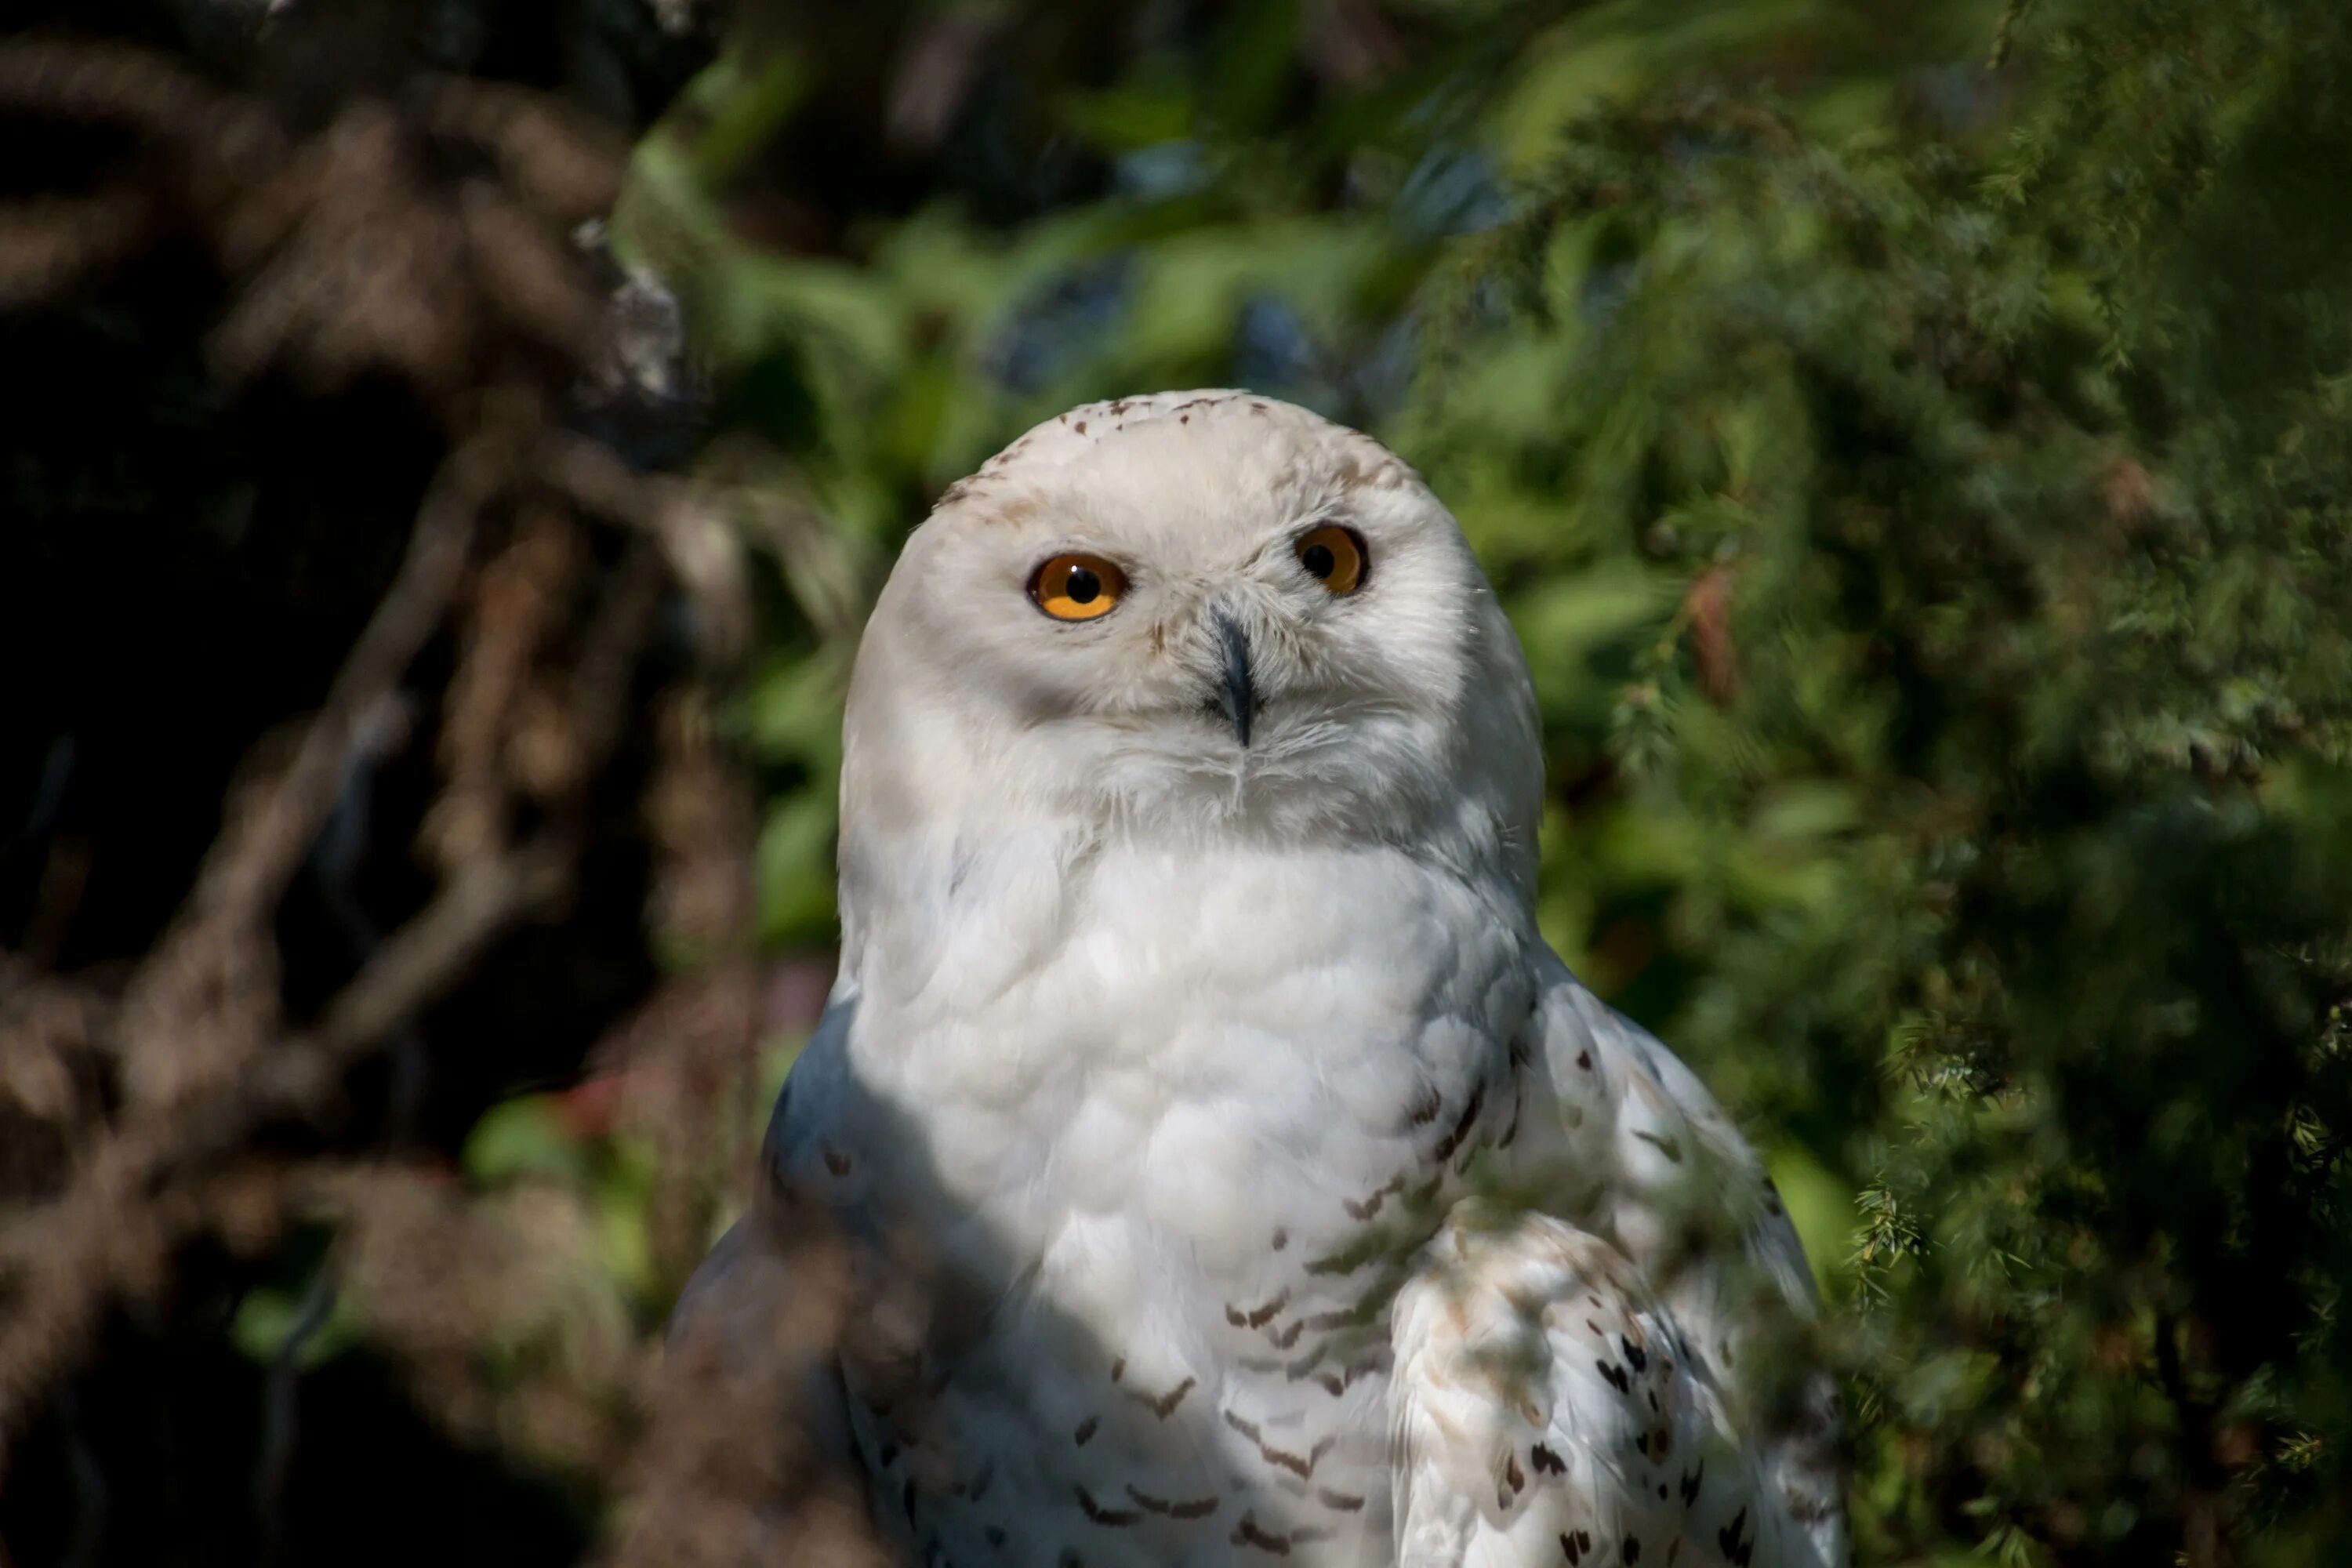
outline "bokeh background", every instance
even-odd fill
[[[1241,384],[1366,426],[1395,446],[1454,508],[1521,630],[1541,693],[1550,784],[1541,921],[1581,975],[1691,1058],[1769,1155],[1824,1289],[1821,1349],[1845,1378],[1861,1563],[2334,1565],[2352,1561],[2352,14],[2336,0],[1141,0],[1124,7],[1034,0],[62,0],[7,7],[0,73],[0,1563],[860,1561],[854,1530],[766,1428],[740,1367],[681,1392],[660,1331],[687,1273],[749,1194],[760,1119],[829,982],[838,700],[866,603],[929,500],[1026,426],[1083,398]],[[771,1350],[804,1357],[842,1327],[823,1258],[778,1284]]]

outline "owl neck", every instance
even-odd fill
[[[1159,900],[1173,930],[1207,919],[1233,886],[1244,882],[1271,899],[1328,884],[1348,866],[1379,864],[1400,887],[1414,881],[1451,884],[1487,907],[1496,926],[1532,932],[1532,853],[1492,817],[1466,805],[1460,816],[1403,839],[1339,834],[1289,835],[1251,830],[1215,834],[1067,816],[958,817],[896,830],[851,827],[844,833],[840,855],[844,974],[877,1000],[932,994],[936,976],[954,975],[955,997],[937,996],[949,1009],[1000,994],[1048,965],[1106,904]],[[1325,910],[1331,921],[1389,919],[1390,912],[1370,908]]]
[[[1514,923],[1527,921],[1532,902],[1540,774],[1527,704],[1501,704],[1481,722],[1387,716],[1348,724],[1342,748],[1223,759],[1197,754],[1190,735],[1136,737],[1101,727],[974,725],[955,703],[854,704],[842,771],[840,893],[845,967],[880,965],[899,978],[921,974],[946,952],[981,939],[998,940],[1009,963],[1075,928],[1097,881],[1159,863],[1242,866],[1272,877],[1357,856],[1390,858],[1473,889]],[[967,954],[987,969],[995,959]]]

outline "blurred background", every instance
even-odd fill
[[[1026,426],[1087,397],[1242,384],[1375,431],[1457,511],[1527,642],[1547,726],[1543,928],[1584,978],[1685,1054],[1768,1152],[1823,1285],[1822,1349],[1844,1375],[1863,1563],[2339,1564],[2352,1561],[2352,14],[2336,0],[1144,0],[1121,7],[1035,1],[36,0],[0,11],[0,1561],[5,1563],[858,1561],[752,1412],[664,1386],[659,1331],[687,1273],[747,1196],[761,1119],[829,983],[838,699],[866,604],[931,499]],[[835,1328],[814,1268],[782,1333],[805,1354]]]

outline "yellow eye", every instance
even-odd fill
[[[1112,563],[1094,555],[1073,553],[1052,557],[1038,569],[1030,584],[1030,595],[1043,611],[1057,620],[1087,621],[1106,614],[1116,605],[1128,586],[1124,573]]]
[[[1361,584],[1369,563],[1360,539],[1349,529],[1329,524],[1311,531],[1298,538],[1294,548],[1301,565],[1336,596],[1350,595]]]

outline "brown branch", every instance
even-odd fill
[[[608,212],[619,195],[629,149],[604,126],[566,113],[541,94],[491,82],[446,77],[435,79],[422,104],[423,121],[436,134],[478,147],[493,155],[505,184],[545,216],[567,226]]]
[[[561,433],[549,433],[533,454],[533,468],[540,480],[585,513],[649,532],[659,532],[663,516],[681,486],[678,481],[637,476],[609,448],[583,437]]]
[[[464,864],[425,907],[383,942],[304,1036],[276,1038],[274,946],[267,921],[333,805],[355,737],[445,617],[462,578],[480,511],[508,480],[513,447],[496,426],[453,453],[422,506],[405,560],[284,769],[215,844],[175,930],[134,975],[121,1016],[128,1070],[142,1055],[164,1063],[225,1029],[235,1045],[211,1075],[160,1075],[176,1092],[131,1094],[123,1119],[88,1147],[65,1193],[47,1202],[0,1215],[0,1436],[19,1421],[31,1401],[83,1352],[109,1299],[153,1289],[172,1248],[204,1220],[186,1179],[278,1117],[315,1116],[333,1103],[345,1069],[382,1047],[458,982],[504,931],[565,896],[578,852],[577,796],[618,746],[629,710],[635,668],[657,613],[665,581],[655,541],[641,536],[607,588],[585,630],[568,702],[573,810],[523,847]]]
[[[550,835],[496,858],[467,867],[422,913],[395,931],[331,1005],[309,1044],[338,1068],[369,1053],[447,991],[491,941],[515,923],[558,903],[569,889],[576,847],[568,837]]]
[[[582,768],[593,768],[608,757],[620,741],[630,709],[635,665],[659,608],[666,581],[657,553],[648,541],[632,546],[597,608],[587,633],[573,679],[572,714],[573,744]]]
[[[125,184],[78,198],[46,198],[0,205],[0,307],[16,307],[61,295],[86,277],[113,266],[142,249],[159,226],[159,207],[150,192]]]
[[[705,653],[719,663],[728,663],[742,651],[750,634],[751,612],[741,552],[733,532],[697,500],[693,489],[681,482],[635,474],[608,448],[574,436],[550,436],[535,453],[534,470],[541,481],[585,513],[644,531],[658,542],[673,575],[694,601]]]
[[[179,154],[184,177],[172,193],[176,199],[201,209],[236,199],[236,194],[282,167],[289,156],[289,143],[268,112],[250,100],[217,91],[194,74],[157,54],[117,45],[19,41],[0,51],[0,114],[121,125]]]
[[[58,120],[120,124],[152,136],[171,139],[218,125],[223,116],[238,112],[243,106],[211,89],[198,77],[155,53],[120,46],[65,41],[37,42],[18,40],[0,54],[0,110]]]
[[[525,338],[576,364],[590,362],[604,327],[605,301],[585,279],[577,258],[538,217],[490,183],[476,180],[460,188],[457,205],[472,274],[483,291],[494,300],[509,325]]]
[[[235,1079],[175,1109],[141,1112],[99,1142],[63,1195],[31,1209],[0,1214],[0,1280],[14,1286],[0,1341],[0,1439],[29,1404],[84,1348],[108,1298],[151,1289],[171,1248],[202,1220],[202,1209],[170,1190],[174,1175],[236,1147],[263,1123],[278,1116],[314,1114],[333,1100],[343,1069],[374,1050],[465,974],[499,934],[534,910],[551,906],[569,886],[572,845],[552,837],[467,869],[384,944],[332,1003],[314,1035],[257,1054]]]
[[[503,484],[511,460],[507,444],[492,432],[453,451],[424,500],[403,566],[337,675],[323,707],[307,729],[289,765],[255,811],[222,837],[208,855],[190,903],[199,918],[250,919],[279,898],[333,806],[351,745],[362,720],[388,694],[439,624],[462,579],[479,511]]]

